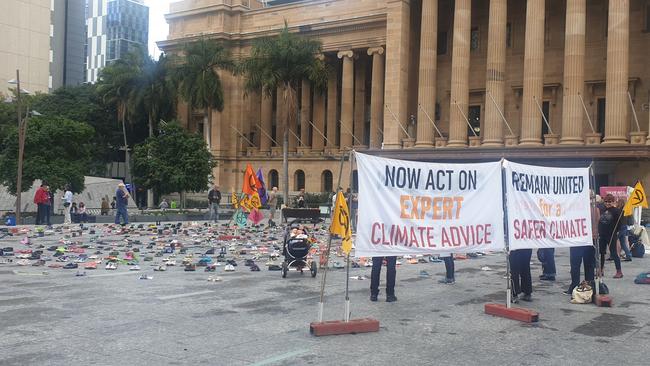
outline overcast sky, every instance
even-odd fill
[[[149,7],[149,52],[153,57],[157,59],[161,51],[157,47],[155,42],[166,39],[168,34],[168,25],[165,20],[164,15],[169,12],[169,3],[180,1],[178,0],[144,0],[145,4]]]

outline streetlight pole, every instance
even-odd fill
[[[19,70],[16,70],[17,94],[17,107],[18,127],[19,149],[18,153],[17,170],[16,202],[16,225],[20,225],[22,223],[21,216],[21,201],[22,183],[23,163],[23,159],[25,135],[25,126],[27,121],[22,119],[22,111],[21,96],[22,92],[20,82]]]

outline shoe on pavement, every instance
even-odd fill
[[[539,278],[540,280],[545,281],[555,281],[555,276],[545,275],[541,275]]]
[[[370,301],[374,302],[378,301],[378,295],[372,295],[371,293],[370,300]]]
[[[522,301],[531,302],[532,302],[532,298],[531,294],[524,294],[521,298]]]
[[[455,279],[451,278],[445,278],[438,281],[438,282],[442,284],[453,284],[455,283]]]
[[[394,295],[387,295],[386,302],[393,302],[397,301],[397,297]]]

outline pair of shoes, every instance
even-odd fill
[[[539,279],[543,281],[555,281],[555,276],[547,275],[542,275],[538,277],[540,278]]]
[[[617,271],[617,273],[612,277],[616,279],[623,278],[623,275],[621,271]]]
[[[632,260],[632,258],[628,256],[627,256],[622,260],[626,262],[631,262]]]
[[[78,268],[78,264],[76,263],[68,263],[62,267],[65,269],[74,269]]]
[[[374,302],[378,301],[378,295],[374,294],[371,294],[370,299],[370,301]]]
[[[523,301],[530,302],[532,301],[532,297],[531,294],[524,294],[520,299]]]
[[[566,290],[562,292],[563,294],[568,295],[572,295],[572,290]]]
[[[386,300],[386,302],[393,302],[397,301],[397,297],[394,295],[387,295]]]
[[[453,284],[455,283],[455,279],[453,278],[446,278],[439,280],[438,283],[445,284]]]

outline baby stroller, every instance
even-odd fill
[[[292,221],[287,227],[284,238],[283,245],[283,252],[284,260],[282,264],[282,277],[285,279],[290,268],[294,268],[302,274],[304,269],[310,269],[311,277],[315,277],[317,273],[317,265],[309,255],[311,244],[310,237],[306,227],[301,224],[304,220],[298,219]]]

